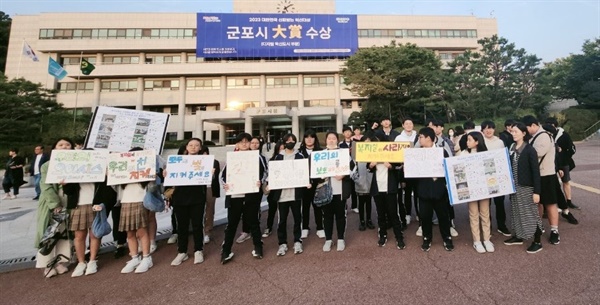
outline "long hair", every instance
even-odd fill
[[[510,127],[515,128],[516,128],[522,132],[523,134],[524,132],[524,142],[527,143],[531,137],[531,136],[528,132],[527,127],[524,123],[520,122],[516,122]]]
[[[477,131],[474,131],[469,133],[468,132],[467,136],[471,136],[477,143],[477,144],[476,148],[477,152],[483,152],[488,150],[486,144],[485,146],[485,141],[481,132]],[[469,149],[468,147],[467,150],[470,154],[471,150],[470,147]]]
[[[65,137],[62,137],[56,140],[52,146],[52,149],[55,149],[58,143],[63,140],[69,142],[71,145],[71,149],[74,149],[75,147],[74,141],[69,138]]]
[[[310,137],[315,139],[313,147],[313,151],[317,151],[322,150],[319,140],[316,133],[313,129],[309,129],[305,131],[303,139],[301,143],[300,148],[301,151],[305,151],[307,149],[305,141],[306,138]]]
[[[273,152],[273,154],[270,159],[270,161],[274,160],[276,157],[280,152],[280,148],[283,143],[281,140],[278,140],[275,144]]]

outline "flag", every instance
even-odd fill
[[[89,75],[95,68],[95,66],[86,60],[82,58],[80,66],[80,69],[83,75]]]
[[[32,59],[35,62],[39,61],[39,60],[35,53],[29,45],[25,42],[24,41],[23,48],[23,55],[25,55]]]
[[[57,62],[52,58],[50,56],[49,58],[48,73],[53,76],[57,78],[59,80],[63,79],[67,74],[67,71]]]

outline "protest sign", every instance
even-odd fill
[[[406,178],[416,178],[439,177],[445,177],[444,162],[444,149],[440,147],[434,147],[432,148],[408,148],[404,149],[404,173]]]
[[[350,174],[350,160],[349,149],[337,149],[335,150],[327,150],[312,152],[311,155],[310,178],[321,178],[337,176],[348,175]]]
[[[445,172],[451,204],[455,204],[474,201],[501,196],[514,193],[515,189],[509,160],[508,151],[505,149],[497,149],[489,151],[463,155],[444,159]]]
[[[412,146],[410,142],[356,142],[355,155],[355,162],[379,162],[400,163],[404,162],[404,154],[403,150]]]
[[[106,171],[108,152],[104,151],[86,150],[53,150],[49,162],[48,170],[45,183],[60,183],[64,181],[66,183],[80,183],[101,182],[105,180],[106,176]]]
[[[214,156],[210,155],[169,155],[167,161],[167,166],[166,170],[167,174],[165,177],[164,185],[167,186],[202,185],[211,185],[212,181],[212,172],[214,161]]]
[[[298,160],[289,160],[273,161],[269,162],[269,189],[272,190],[289,188],[304,187],[308,186],[310,184],[309,165],[309,159],[300,159]]]
[[[154,181],[156,177],[156,155],[154,150],[145,150],[141,151],[137,151],[118,153],[113,153],[109,154],[108,163],[108,178],[107,185],[115,185],[133,183],[148,181]]]
[[[255,193],[259,191],[259,187],[257,185],[257,181],[259,181],[259,156],[258,151],[247,151],[227,152],[226,177],[226,184],[228,184],[229,188],[226,192],[227,195],[234,195],[251,193]]]

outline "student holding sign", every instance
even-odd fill
[[[277,201],[273,198],[273,194],[269,192],[267,198],[268,206],[267,225],[261,237],[265,238],[271,235],[275,216],[278,210],[278,206]],[[285,148],[280,139],[275,144],[273,154],[269,161],[273,161]]]
[[[311,188],[307,189],[304,193],[302,204],[302,239],[307,238],[309,233],[310,211],[312,205],[316,229],[316,235],[320,238],[325,238],[325,233],[323,227],[323,215],[322,208],[314,205],[314,198],[316,186],[316,183],[313,183]],[[312,128],[305,131],[303,140],[300,146],[299,152],[306,158],[310,159],[310,155],[314,152],[321,151],[321,147],[315,131]]]

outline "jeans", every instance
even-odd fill
[[[178,237],[177,239],[178,243],[178,253],[187,253],[189,230],[189,224],[192,223],[192,231],[194,242],[194,251],[203,251],[203,228],[205,204],[203,201],[201,204],[187,205],[179,205],[173,206],[174,213],[175,213],[178,225],[177,231]]]
[[[279,202],[279,214],[278,235],[278,239],[279,245],[287,244],[287,220],[290,209],[291,209],[293,217],[294,222],[293,229],[294,242],[302,242],[301,237],[301,200],[294,200],[296,201]]]
[[[338,237],[338,240],[343,240],[345,235],[346,221],[346,203],[341,201],[341,195],[334,195],[331,202],[327,204],[322,207],[323,212],[324,224],[324,228],[326,240],[332,240],[334,219],[335,219]]]
[[[38,174],[34,175],[34,183],[36,195],[36,197],[39,197],[41,193],[40,183],[41,179],[41,174]]]
[[[437,214],[439,221],[439,227],[441,235],[444,241],[451,238],[450,231],[450,223],[448,213],[448,207],[446,199],[442,199],[436,200],[419,198],[420,220],[422,227],[423,237],[429,240],[433,239],[432,238],[432,227],[433,211]]]
[[[378,219],[379,233],[380,237],[387,236],[387,229],[390,224],[393,229],[393,231],[397,240],[403,240],[403,235],[401,229],[401,224],[398,213],[397,194],[383,193],[380,192],[375,198],[376,208],[377,206]]]
[[[222,253],[226,254],[230,253],[232,248],[234,239],[240,219],[247,224],[253,239],[253,243],[255,247],[262,247],[262,243],[258,220],[258,214],[260,207],[260,200],[249,200],[245,203],[245,198],[231,198],[229,207],[227,210],[227,215],[228,223],[225,232],[225,237],[222,248]],[[248,197],[255,197],[253,196],[247,196]]]

